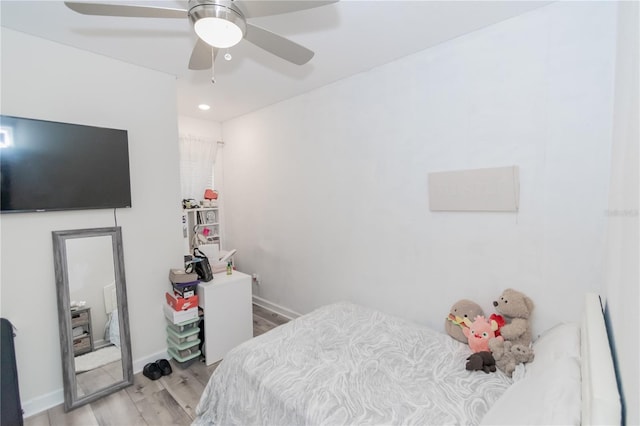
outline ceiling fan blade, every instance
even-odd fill
[[[265,29],[256,26],[248,23],[246,23],[246,30],[245,39],[259,47],[281,58],[298,65],[302,65],[308,62],[314,56],[314,52],[290,40]]]
[[[103,4],[65,1],[65,5],[72,10],[78,13],[88,15],[112,16],[121,17],[135,17],[158,18],[187,18],[187,10],[183,9],[128,5]]]
[[[198,39],[191,55],[189,63],[189,69],[194,70],[204,70],[212,68],[213,62],[218,53],[218,49],[209,45],[199,38]]]
[[[241,9],[246,18],[252,18],[287,13],[314,8],[330,4],[336,3],[340,0],[295,0],[275,1],[253,0],[236,0],[233,4]]]

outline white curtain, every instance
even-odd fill
[[[189,199],[202,200],[206,188],[213,188],[213,169],[215,161],[218,143],[214,140],[192,135],[180,135],[179,139],[180,145],[180,170],[182,198]]]

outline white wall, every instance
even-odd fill
[[[493,313],[491,302],[508,286],[529,294],[537,304],[533,320],[535,333],[559,321],[579,318],[585,290],[601,290],[603,275],[602,255],[610,164],[616,23],[616,4],[598,2],[553,4],[223,124],[228,242],[239,250],[236,259],[240,270],[259,273],[263,284],[254,287],[254,294],[303,314],[325,303],[345,298],[405,316],[440,329],[450,306],[458,299],[471,298]],[[521,166],[520,213],[430,213],[427,201],[427,172],[435,171],[515,165]]]
[[[638,149],[640,134],[638,119],[640,99],[639,73],[640,7],[637,2],[622,2],[619,8],[618,41],[617,52],[611,182],[608,208],[606,212],[608,232],[606,259],[605,294],[609,319],[611,323],[615,352],[619,365],[619,376],[626,401],[626,425],[640,425],[640,393],[639,386],[640,370],[638,360],[640,332],[639,298],[639,216],[639,173],[638,162],[640,154]]]
[[[201,119],[185,116],[178,116],[178,128],[180,134],[197,136],[206,139],[217,140],[222,140],[222,133],[221,124],[218,122]]]
[[[122,226],[133,359],[137,367],[148,358],[166,353],[163,312],[164,292],[169,289],[168,268],[182,266],[177,119],[174,77],[68,47],[2,28],[2,114],[123,129],[128,130],[133,208],[117,210],[118,225]],[[51,231],[58,230],[114,226],[113,210],[88,211],[6,214],[1,217],[1,302],[2,316],[11,320],[17,328],[16,347],[21,398],[27,415],[62,401],[62,384]]]

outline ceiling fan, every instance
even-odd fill
[[[119,17],[163,18],[188,18],[199,38],[190,56],[189,69],[200,70],[212,68],[218,50],[232,47],[243,39],[285,60],[298,65],[304,65],[314,56],[314,52],[290,40],[270,31],[247,22],[251,18],[287,13],[309,9],[334,3],[339,0],[286,0],[282,1],[258,0],[189,0],[187,9],[157,7],[152,6],[126,5],[65,1],[65,6],[80,14]]]

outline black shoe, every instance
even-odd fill
[[[148,378],[152,380],[156,380],[160,378],[163,375],[161,370],[157,363],[149,363],[144,366],[143,371],[143,375]]]
[[[156,363],[161,371],[162,376],[170,375],[172,372],[172,368],[169,362],[165,359],[161,359],[156,361]]]

